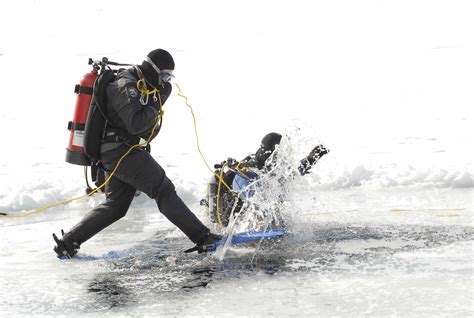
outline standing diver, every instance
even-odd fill
[[[183,232],[197,246],[208,245],[221,238],[219,235],[214,234],[193,214],[176,193],[174,185],[166,175],[164,170],[152,156],[147,148],[138,147],[125,156],[110,180],[105,187],[106,201],[92,210],[75,226],[59,239],[53,234],[56,244],[54,250],[58,256],[70,258],[76,255],[81,245],[103,229],[126,215],[137,189],[156,201],[159,211]],[[163,105],[170,95],[172,88],[170,81],[173,77],[175,62],[168,51],[157,49],[150,52],[142,63],[132,68],[120,71],[112,82],[106,86],[105,92],[107,117],[110,121],[105,128],[101,145],[101,168],[105,171],[106,180],[126,152],[142,138],[146,140],[155,138],[159,130],[154,131],[155,125],[161,115]],[[142,92],[148,92],[144,96]]]

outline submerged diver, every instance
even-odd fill
[[[258,180],[270,173],[275,164],[276,159],[275,152],[282,139],[281,135],[277,133],[269,133],[262,139],[261,144],[257,151],[253,154],[249,155],[240,161],[230,158],[223,162],[215,165],[215,173],[210,182],[206,199],[201,200],[201,205],[207,206],[211,222],[218,224],[221,227],[227,227],[232,217],[241,212],[244,204],[248,202],[258,189]],[[308,174],[312,168],[320,158],[330,151],[322,145],[316,145],[305,158],[301,160],[297,169],[300,175]],[[275,216],[278,220],[272,220],[273,225],[285,226],[281,216],[276,213]],[[279,185],[284,186],[282,179]],[[281,197],[279,201],[284,200]]]
[[[57,245],[53,248],[59,257],[74,257],[83,243],[116,221],[125,216],[138,189],[156,201],[159,211],[175,225],[193,242],[198,246],[211,244],[222,237],[213,233],[193,214],[176,193],[174,185],[166,175],[164,170],[151,155],[148,148],[136,148],[128,156],[123,157],[132,146],[139,143],[140,138],[151,140],[156,137],[160,127],[155,131],[156,124],[160,118],[163,106],[170,94],[173,86],[168,82],[172,79],[175,64],[171,54],[164,50],[158,49],[149,53],[141,65],[120,71],[112,82],[105,87],[105,108],[109,121],[104,129],[101,142],[101,166],[106,173],[106,179],[122,159],[115,173],[105,187],[106,201],[92,210],[75,226],[60,239],[53,235]]]

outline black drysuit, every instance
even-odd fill
[[[106,201],[88,213],[77,225],[64,235],[65,239],[81,244],[114,222],[125,216],[137,190],[146,194],[151,198],[156,200],[160,212],[188,236],[194,243],[198,243],[207,237],[209,231],[189,209],[178,196],[172,183],[166,175],[164,170],[146,150],[139,148],[134,150],[123,159],[116,172],[105,187],[106,195]],[[115,128],[125,132],[127,136],[131,135],[147,139],[160,113],[160,99],[154,100],[153,95],[149,95],[148,102],[144,106],[140,100],[140,93],[137,89],[138,76],[133,68],[121,72],[107,88],[107,113]],[[109,142],[105,140],[102,144],[101,161],[108,177],[120,158],[137,141],[115,140]],[[170,83],[166,83],[160,88],[161,104],[165,102],[169,96],[172,88]]]

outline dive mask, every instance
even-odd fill
[[[160,70],[152,60],[148,57],[147,58],[146,56],[145,61],[149,63],[157,73],[162,83],[163,84],[168,82],[174,78],[175,76],[172,74],[173,70],[168,70],[164,71]]]

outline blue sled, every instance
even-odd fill
[[[270,240],[275,239],[281,237],[285,234],[285,230],[280,228],[275,228],[273,229],[269,229],[265,231],[250,231],[246,232],[238,233],[232,236],[229,245],[239,245],[251,243],[256,242],[263,240]],[[225,237],[220,240],[215,242],[213,244],[201,246],[196,246],[192,248],[185,251],[185,253],[188,253],[196,251],[199,253],[210,252],[214,252],[217,248],[226,244],[228,237]]]

